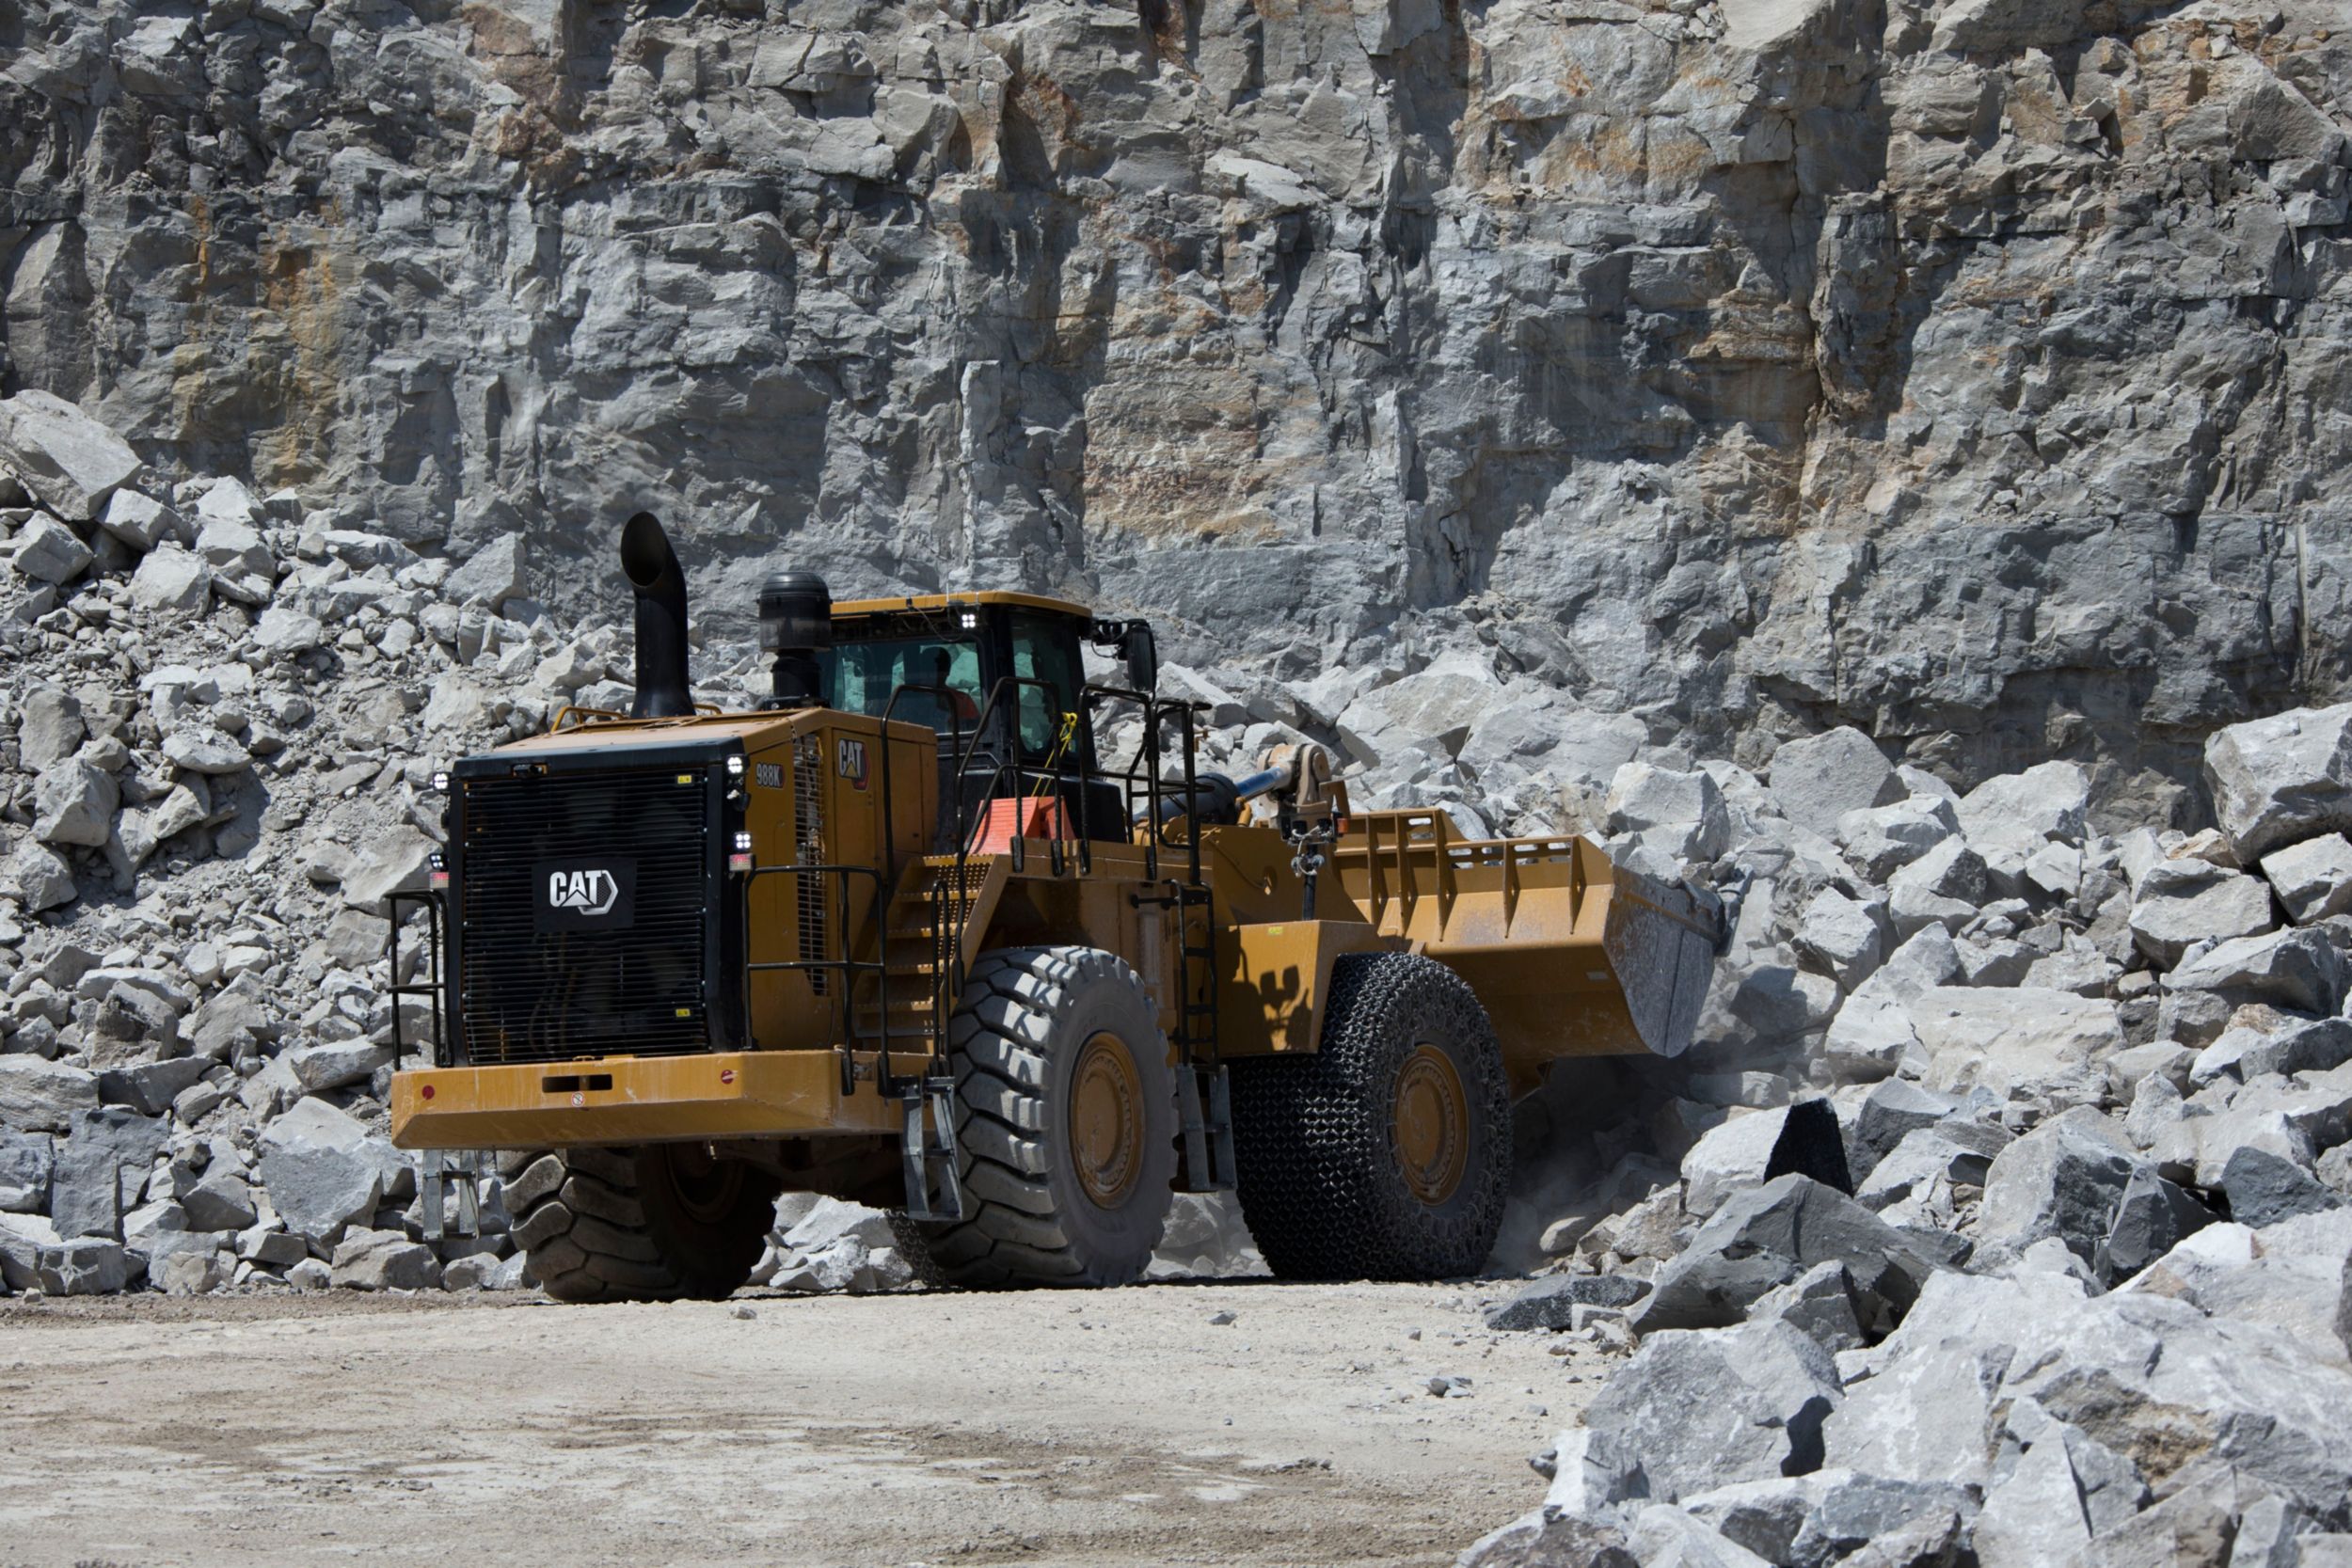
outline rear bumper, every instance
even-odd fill
[[[505,1148],[836,1133],[898,1133],[900,1106],[876,1092],[868,1076],[854,1096],[842,1096],[840,1056],[829,1050],[702,1054],[657,1058],[620,1057],[521,1066],[408,1070],[394,1074],[391,1100],[392,1141],[403,1148]]]

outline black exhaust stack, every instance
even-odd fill
[[[635,596],[635,694],[629,717],[639,719],[691,717],[694,709],[689,689],[686,592],[683,571],[663,529],[652,513],[639,513],[627,521],[621,536],[621,562]]]
[[[821,673],[816,655],[833,645],[829,585],[817,573],[786,570],[769,576],[757,594],[761,648],[773,656],[773,696],[771,706],[780,709],[821,705]]]

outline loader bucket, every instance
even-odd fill
[[[1634,1030],[1650,1054],[1677,1057],[1691,1045],[1717,957],[1720,907],[1711,895],[1695,895],[1688,886],[1672,886],[1619,866],[1602,941],[1603,950],[1622,991]]]
[[[1462,840],[1441,811],[1356,813],[1331,856],[1349,904],[1376,937],[1402,942],[1452,967],[1470,984],[1489,1015],[1515,1086],[1530,1087],[1548,1062],[1569,1056],[1635,1053],[1677,1056],[1691,1047],[1724,928],[1724,905],[1710,893],[1671,885],[1613,864],[1598,846],[1581,837],[1504,840]]]

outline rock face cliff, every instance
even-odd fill
[[[1962,783],[2055,753],[2091,765],[2100,800],[2194,825],[2197,742],[2219,723],[2341,692],[2347,679],[2345,171],[2351,7],[2100,0],[0,0],[0,391],[45,388],[96,410],[162,469],[230,470],[300,493],[308,515],[461,557],[519,531],[541,597],[582,607],[603,596],[612,524],[652,505],[685,536],[706,612],[739,630],[756,573],[782,559],[823,568],[841,590],[1020,583],[1152,610],[1195,657],[1209,645],[1294,680],[1343,660],[1398,673],[1462,653],[1756,765],[1781,738],[1846,721]]]

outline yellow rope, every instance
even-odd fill
[[[1073,743],[1078,723],[1078,715],[1073,711],[1061,714],[1058,736],[1041,768],[1041,773],[1051,773]],[[1041,776],[1032,798],[1043,798],[1048,792],[1049,778]]]

